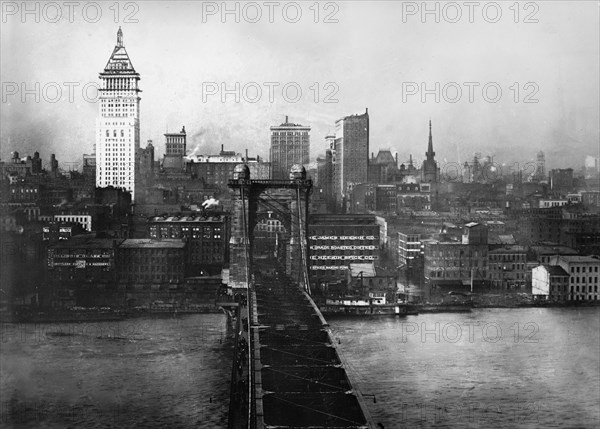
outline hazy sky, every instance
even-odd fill
[[[369,109],[371,124],[371,151],[388,147],[406,161],[411,152],[416,160],[422,160],[427,147],[428,120],[432,118],[434,145],[439,162],[470,160],[474,152],[495,156],[495,161],[526,163],[544,149],[549,167],[581,166],[586,155],[599,156],[599,7],[597,1],[558,1],[478,3],[472,11],[464,2],[427,2],[427,9],[439,8],[439,23],[434,13],[422,15],[422,2],[297,2],[302,15],[295,23],[298,8],[291,2],[275,2],[271,23],[266,2],[238,3],[239,23],[234,13],[222,16],[222,2],[119,2],[118,17],[113,2],[79,2],[71,10],[62,3],[29,2],[30,14],[22,15],[22,2],[2,2],[1,57],[2,100],[1,157],[5,160],[14,149],[25,155],[37,149],[46,160],[54,152],[60,161],[79,161],[82,153],[92,151],[98,108],[93,87],[84,98],[81,87],[96,83],[115,45],[117,28],[122,25],[125,46],[137,71],[141,74],[141,143],[151,138],[163,156],[165,130],[178,131],[184,124],[188,133],[188,149],[201,153],[215,153],[223,143],[227,149],[268,156],[270,126],[282,123],[287,114],[292,122],[311,126],[311,159],[325,152],[325,135],[334,130],[334,120]],[[40,101],[21,92],[24,87],[33,91],[39,82]],[[221,100],[222,83],[233,92]],[[235,102],[235,84],[239,83],[240,102]],[[77,84],[69,101],[69,81]],[[421,89],[433,90],[422,101]],[[56,3],[61,7],[62,19],[57,19]],[[302,96],[294,103],[297,88],[301,88]],[[439,86],[439,102],[435,102],[436,82]],[[59,88],[63,98],[54,100]],[[235,1],[226,6],[235,11]]]

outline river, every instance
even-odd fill
[[[359,319],[329,319],[334,336],[340,340],[338,347],[349,363],[349,373],[363,394],[374,421],[383,424],[385,428],[469,428],[484,427],[505,428],[600,427],[600,308],[577,308],[480,309],[469,313],[431,313],[403,318]]]
[[[167,319],[134,319],[118,322],[97,322],[82,324],[3,324],[0,341],[1,403],[0,424],[3,428],[22,427],[50,428],[151,427],[188,428],[192,427],[215,428],[226,426],[229,400],[229,384],[233,345],[227,334],[226,317],[221,314],[200,314]]]
[[[436,313],[401,318],[329,319],[340,352],[349,363],[348,372],[365,399],[374,421],[382,423],[385,428],[461,428],[490,427],[503,428],[600,427],[600,308],[526,308],[476,310],[471,313]],[[2,325],[0,357],[1,382],[0,397],[1,427],[71,428],[124,427],[215,428],[226,427],[228,406],[232,348],[224,316],[203,314],[169,319],[147,319],[81,324]]]

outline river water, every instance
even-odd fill
[[[600,308],[525,308],[521,309],[483,309],[467,313],[447,313],[425,314],[398,319],[388,318],[366,320],[354,319],[329,319],[334,334],[339,340],[339,350],[349,362],[349,373],[363,394],[374,421],[382,423],[385,428],[476,428],[553,428],[573,427],[600,428]]]
[[[231,370],[232,342],[227,336],[226,316],[217,314],[201,314],[168,319],[134,319],[118,322],[97,322],[82,324],[3,324],[1,334],[0,367],[1,373],[0,408],[0,426],[7,428],[35,427],[44,428],[154,427],[187,428],[194,427],[213,428],[226,427],[229,398],[229,382]]]
[[[465,313],[425,314],[403,318],[329,319],[340,352],[348,362],[348,371],[357,388],[363,393],[373,420],[387,428],[445,428],[494,427],[503,428],[600,427],[600,308],[528,309],[488,309]],[[2,325],[0,357],[1,382],[0,397],[0,425],[4,428],[36,427],[85,428],[108,427],[189,427],[212,428],[226,427],[229,397],[232,345],[223,315],[193,315],[172,319],[142,319],[82,324]]]

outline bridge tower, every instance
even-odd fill
[[[309,292],[308,275],[308,257],[307,224],[310,192],[312,188],[312,181],[306,177],[306,171],[302,165],[297,164],[291,167],[289,180],[251,180],[248,165],[240,164],[234,169],[234,176],[227,185],[233,192],[233,208],[231,225],[229,286],[233,288],[248,288],[251,281],[251,274],[254,243],[254,229],[259,222],[267,217],[274,217],[280,221],[286,232],[284,236],[286,274],[293,279],[297,279]]]

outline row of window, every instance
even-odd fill
[[[176,273],[182,269],[181,265],[178,266],[174,265],[157,265],[153,263],[150,267],[142,265],[133,265],[121,266],[121,271],[124,272],[134,273],[137,272],[149,272]],[[131,268],[126,271],[126,267]]]
[[[571,276],[570,279],[570,283],[580,283],[580,282],[584,283],[586,282],[586,278],[585,276],[581,277],[581,281],[579,276],[575,277]],[[598,283],[598,277],[588,277],[588,283]]]
[[[586,271],[586,266],[576,266],[578,267],[571,266],[570,268],[570,272],[573,273],[585,273]],[[587,267],[589,268],[588,272],[598,272],[598,265],[591,267]]]
[[[499,264],[494,264],[490,263],[490,270],[493,271],[504,271],[521,270],[525,270],[525,265],[524,263],[510,264],[510,269],[508,263],[507,265]]]
[[[489,260],[492,261],[524,261],[525,259],[525,254],[490,254],[489,256]]]

